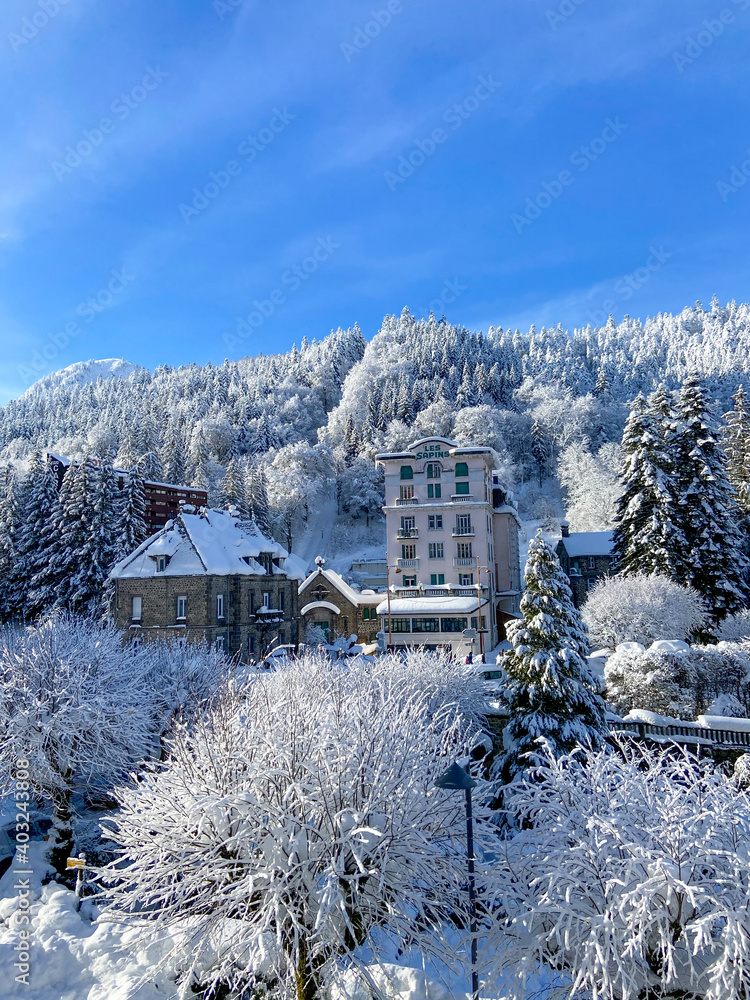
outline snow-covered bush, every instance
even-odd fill
[[[745,706],[739,701],[737,697],[731,694],[721,694],[714,699],[707,707],[704,714],[708,716],[713,716],[723,718],[745,718],[746,712]]]
[[[597,647],[614,647],[625,642],[639,642],[645,645],[664,638],[684,640],[707,625],[706,605],[694,588],[683,586],[664,576],[637,573],[632,575],[602,578],[590,593],[582,609],[582,615],[588,627],[592,643]]]
[[[743,610],[725,619],[719,628],[718,633],[718,638],[723,641],[730,642],[740,642],[746,640],[750,640],[750,610]]]
[[[699,677],[694,658],[688,653],[679,653],[644,651],[635,644],[625,643],[608,659],[605,668],[606,700],[615,711],[625,714],[633,708],[644,709],[674,718],[693,720],[702,706],[698,704],[697,695]]]
[[[31,794],[51,800],[56,838],[50,861],[62,871],[72,842],[71,799],[75,788],[84,788],[88,794],[106,791],[148,753],[152,744],[155,696],[149,680],[151,657],[123,645],[118,630],[86,619],[55,615],[32,627],[5,630],[0,638],[0,793],[10,793],[20,761],[26,761]]]
[[[181,956],[186,993],[199,970],[203,985],[223,982],[236,989],[281,985],[305,1000],[318,996],[335,979],[341,956],[356,970],[360,945],[375,954],[389,940],[405,947],[418,935],[428,956],[449,960],[455,954],[445,930],[450,921],[466,922],[464,796],[434,789],[434,781],[456,758],[467,758],[478,734],[473,714],[474,684],[465,668],[424,654],[405,663],[394,657],[352,660],[345,666],[312,656],[280,666],[276,673],[255,675],[240,690],[229,685],[191,733],[177,732],[167,763],[147,770],[136,787],[121,790],[111,832],[123,855],[99,875],[108,887],[110,919],[133,921],[146,934],[161,938],[179,928],[190,928],[189,945]],[[482,802],[490,791],[482,781],[476,794],[478,858],[494,839]]]
[[[628,1000],[662,997],[744,1000],[750,988],[750,798],[718,770],[699,766],[694,758],[673,748],[659,752],[625,740],[616,748],[593,752],[582,749],[560,760],[547,748],[533,777],[512,785],[506,805],[522,820],[523,829],[506,844],[498,870],[505,883],[502,890],[503,916],[498,925],[498,954],[505,969],[513,971],[508,996],[526,1000],[525,979],[540,967],[569,973],[569,983],[560,996]]]

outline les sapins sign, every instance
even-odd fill
[[[446,458],[451,456],[447,450],[441,450],[441,445],[429,445],[422,451],[416,453],[416,459],[419,460],[424,459],[431,460],[437,458]]]

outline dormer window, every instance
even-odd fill
[[[164,572],[167,566],[169,561],[169,557],[165,555],[159,555],[156,559],[156,569],[157,573]]]

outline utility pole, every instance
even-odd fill
[[[483,634],[482,630],[481,611],[482,604],[480,566],[479,555],[476,556],[477,580],[478,604],[477,615],[478,629],[480,644],[480,662],[484,664]]]

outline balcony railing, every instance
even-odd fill
[[[402,528],[397,530],[396,538],[400,539],[419,538],[419,533],[417,528]]]
[[[474,502],[474,497],[470,494],[451,494],[451,502]]]
[[[453,564],[455,568],[466,567],[474,566],[476,560],[471,557],[457,557],[453,559]]]
[[[475,536],[475,531],[473,526],[457,526],[452,529],[452,533],[453,537]]]
[[[396,506],[415,505],[419,502],[417,497],[412,497],[410,498],[396,498]]]
[[[401,569],[414,569],[418,568],[419,564],[419,558],[397,558],[397,567]]]

